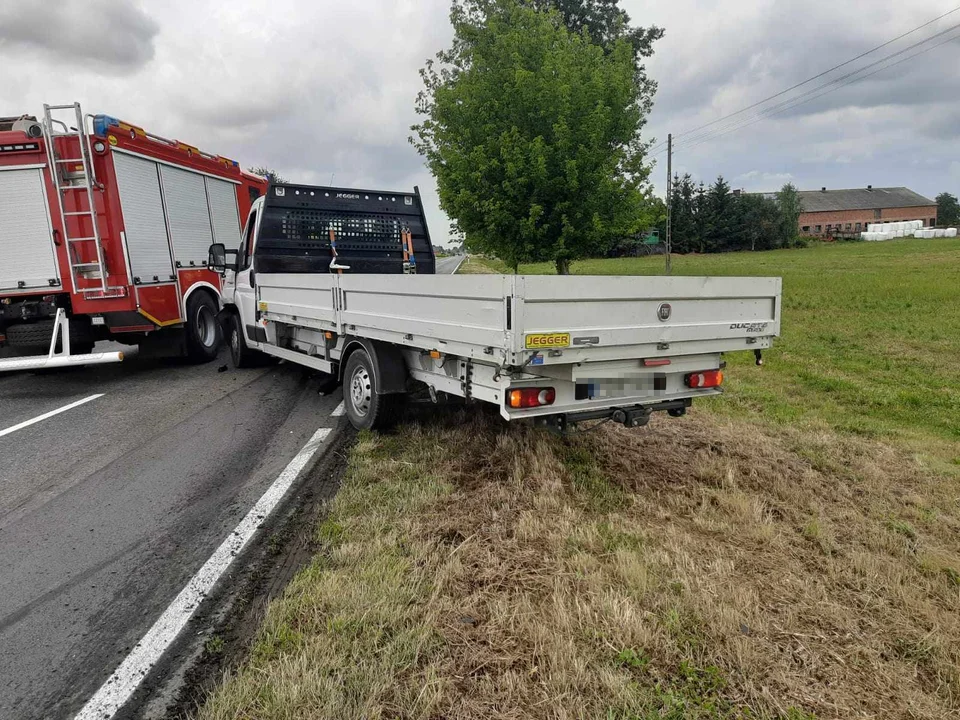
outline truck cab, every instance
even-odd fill
[[[222,269],[223,310],[220,319],[233,361],[238,366],[250,365],[261,359],[267,338],[257,304],[257,274],[343,273],[354,274],[435,274],[436,260],[418,188],[404,192],[274,183],[252,204],[243,229],[240,246],[235,252],[219,243],[211,246],[209,265]]]

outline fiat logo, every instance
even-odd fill
[[[663,303],[658,306],[657,313],[658,319],[661,321],[667,321],[671,317],[672,309],[671,305],[668,303]]]

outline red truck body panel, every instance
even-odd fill
[[[215,184],[222,200],[226,181],[235,189],[238,223],[234,233],[232,220],[216,226],[210,198],[205,196],[212,236],[230,235],[227,247],[238,247],[243,224],[253,200],[266,190],[267,180],[243,171],[236,162],[203,152],[184,143],[154,136],[137,127],[105,117],[89,136],[94,179],[94,205],[106,275],[106,292],[98,272],[86,277],[72,269],[72,265],[98,260],[95,240],[66,242],[67,238],[93,237],[86,192],[58,192],[52,173],[63,172],[61,186],[72,172],[83,175],[81,163],[61,162],[51,169],[44,137],[32,138],[22,131],[0,131],[0,176],[7,170],[20,170],[35,183],[34,168],[40,171],[48,213],[50,235],[59,278],[50,278],[44,287],[23,283],[0,285],[0,302],[8,304],[29,297],[69,296],[70,315],[101,315],[112,333],[142,332],[184,323],[184,306],[191,292],[202,287],[220,298],[220,275],[205,267],[205,258],[198,257],[198,240],[194,240],[191,258],[183,267],[177,257],[170,198],[163,195],[165,173],[198,185],[201,190]],[[138,231],[139,251],[170,257],[171,272],[166,276],[138,277],[131,267],[129,229],[131,201],[124,202],[117,164],[122,156],[148,172],[155,162],[160,193],[152,210],[149,199],[136,198],[137,206],[164,218],[152,234]],[[53,136],[55,157],[62,160],[80,157],[80,136]],[[6,218],[17,214],[8,204]],[[6,220],[0,205],[0,224]],[[196,194],[187,202],[199,203]],[[5,176],[14,182],[13,173]],[[61,218],[61,200],[65,217]]]

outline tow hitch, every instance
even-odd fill
[[[682,417],[693,403],[689,397],[675,400],[666,401],[650,405],[621,408],[608,408],[600,410],[558,414],[540,417],[533,419],[535,424],[562,435],[570,432],[573,425],[590,420],[612,420],[630,428],[642,427],[648,424],[653,413],[657,411],[666,411],[672,417]]]
[[[616,409],[611,416],[613,421],[623,424],[625,427],[632,428],[645,426],[649,422],[652,411],[648,408],[636,408],[632,409]]]

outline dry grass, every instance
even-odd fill
[[[916,459],[875,441],[817,431],[762,427],[696,413],[678,422],[659,418],[641,432],[606,426],[568,441],[477,413],[409,423],[392,436],[363,435],[355,450],[343,489],[318,532],[324,550],[271,607],[248,661],[208,700],[200,718],[670,718],[946,718],[960,715],[960,482],[955,475],[937,476]]]

